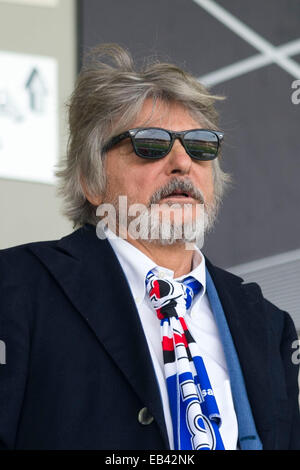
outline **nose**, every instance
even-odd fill
[[[182,144],[179,139],[176,139],[171,150],[169,154],[165,157],[167,165],[167,170],[168,174],[188,174],[190,170],[192,164],[192,160],[190,156],[186,152]]]

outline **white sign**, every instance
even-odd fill
[[[60,0],[0,0],[0,2],[3,2],[11,4],[17,4],[31,6],[50,7],[55,7],[58,5],[59,1]]]
[[[58,160],[58,120],[57,97],[57,61],[52,58],[7,52],[0,52],[0,177],[50,183],[54,183],[54,166]]]

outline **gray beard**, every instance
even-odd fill
[[[177,244],[195,244],[200,248],[204,245],[204,235],[211,231],[215,223],[218,211],[218,205],[215,200],[212,204],[205,204],[202,192],[196,188],[187,177],[185,180],[173,179],[165,186],[157,190],[152,196],[147,206],[142,205],[142,210],[138,209],[139,204],[131,203],[128,200],[129,213],[124,221],[124,213],[120,218],[119,203],[120,203],[119,196],[110,201],[116,212],[115,220],[108,220],[108,227],[119,236],[126,239],[129,236],[134,239],[140,239],[147,243],[155,244],[163,246]],[[196,204],[186,204],[182,201],[179,203],[164,202],[163,199],[178,190],[187,193],[196,200]],[[186,214],[185,209],[189,207],[196,212],[196,217],[185,217]],[[173,212],[173,218],[170,215],[172,208],[177,207],[177,212]],[[130,207],[136,210],[130,215]],[[165,216],[169,209],[169,216]],[[137,211],[139,215],[135,215]],[[178,213],[178,208],[181,209]]]
[[[179,218],[172,220],[168,217],[161,217],[156,213],[161,211],[161,205],[158,211],[149,208],[137,217],[128,217],[127,224],[129,235],[133,238],[140,238],[148,243],[161,245],[163,246],[177,244],[187,244],[191,243],[196,244],[200,249],[204,243],[204,235],[208,233],[213,228],[217,214],[214,207],[206,208],[202,203],[199,208],[195,221],[190,218],[183,220],[181,210]],[[166,204],[172,211],[172,207],[181,206],[184,214],[184,204]],[[191,206],[186,203],[185,206]]]

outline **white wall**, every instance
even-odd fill
[[[76,0],[58,0],[51,2],[26,0],[20,1],[8,0],[0,1],[0,51],[7,51],[51,57],[56,58],[58,65],[58,109],[59,157],[65,154],[67,138],[65,103],[73,89],[76,73]],[[9,179],[0,178],[0,248],[3,248],[32,241],[56,239],[72,231],[72,224],[60,214],[61,202],[56,196],[55,185]],[[47,4],[52,6],[32,6],[33,3]]]

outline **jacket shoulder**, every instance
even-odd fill
[[[50,241],[44,241],[32,242],[7,248],[0,250],[0,286],[27,282],[32,282],[36,276],[41,272],[42,265],[34,254],[32,250],[37,247],[45,248],[54,247],[56,246],[59,240],[54,240]]]
[[[45,253],[51,258],[56,255],[64,254],[69,252],[72,256],[72,248],[79,242],[81,249],[84,245],[87,230],[84,226],[59,239],[53,240],[32,242],[15,246],[0,250],[0,286],[7,282],[15,284],[19,282],[34,282],[45,268],[41,260],[37,254],[41,254]]]

